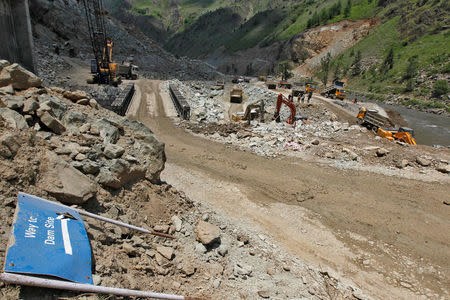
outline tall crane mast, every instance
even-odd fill
[[[112,52],[113,42],[107,35],[105,25],[105,17],[108,13],[103,7],[102,0],[82,0],[85,10],[87,23],[91,42],[95,60],[91,62],[91,73],[93,74],[92,78],[88,79],[88,83],[110,84],[117,85],[121,79],[117,77],[118,65],[112,61]]]

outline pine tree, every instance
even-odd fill
[[[361,52],[359,49],[358,52],[357,52],[354,60],[352,66],[352,76],[358,76],[361,72]]]
[[[325,86],[327,85],[330,67],[331,58],[331,54],[328,52],[326,56],[321,59],[321,64],[319,74],[320,79]]]
[[[382,70],[381,70],[384,74],[386,73],[393,68],[394,64],[394,52],[392,47],[391,47],[388,54],[385,59],[382,66]]]
[[[346,5],[344,9],[344,17],[347,18],[350,16],[350,15],[352,4],[351,0],[348,0]]]

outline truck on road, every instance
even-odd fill
[[[339,99],[343,100],[347,97],[347,92],[344,88],[344,82],[336,80],[335,80],[331,86],[325,88],[321,94],[329,98],[335,99]]]
[[[230,102],[237,103],[241,103],[243,99],[243,92],[242,88],[233,88],[230,93]]]
[[[127,62],[119,65],[119,76],[121,76],[127,79],[136,80],[138,77],[138,66],[132,64]]]

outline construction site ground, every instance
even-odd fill
[[[129,111],[129,117],[139,120],[153,130],[158,138],[166,144],[167,163],[161,178],[184,192],[193,200],[213,209],[221,217],[250,230],[255,234],[255,239],[260,234],[270,237],[282,248],[298,259],[325,269],[331,268],[338,277],[351,280],[367,294],[381,299],[448,298],[450,257],[448,229],[450,225],[449,208],[446,204],[450,190],[448,175],[425,181],[423,172],[417,170],[413,180],[394,173],[388,176],[372,170],[337,168],[317,160],[297,158],[287,155],[270,158],[239,150],[236,146],[215,142],[200,135],[194,135],[173,123],[179,123],[171,106],[171,100],[167,93],[161,93],[158,81],[138,80],[137,92]],[[419,147],[413,151],[421,152],[423,148]],[[345,116],[345,112],[337,111],[341,116]],[[430,146],[426,151],[433,151]]]

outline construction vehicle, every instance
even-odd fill
[[[290,118],[287,121],[288,124],[294,124],[296,120],[296,108],[294,104],[290,101],[287,99],[280,93],[277,98],[276,106],[276,110],[274,116],[274,120],[275,118],[276,122],[280,122],[280,113],[281,107],[283,103],[287,106],[288,106],[291,112]]]
[[[261,81],[265,81],[266,80],[266,76],[262,75],[260,75],[259,77],[258,75],[258,80]]]
[[[279,87],[282,88],[290,89],[292,88],[292,84],[286,81],[282,80],[279,83]]]
[[[386,117],[380,115],[377,110],[368,110],[364,108],[359,111],[357,118],[359,124],[364,126],[372,130],[382,137],[392,141],[397,140],[412,145],[416,145],[416,142],[414,138],[414,133],[413,129],[406,127],[392,128],[396,126]]]
[[[118,71],[119,76],[126,78],[126,79],[135,80],[138,78],[138,66],[132,64],[128,62],[126,62],[124,63],[119,65],[119,73]]]
[[[246,120],[249,125],[250,121],[256,119],[258,116],[261,123],[264,123],[264,115],[265,113],[264,102],[263,100],[259,100],[258,102],[247,105],[245,112],[238,112],[234,114],[233,113],[232,119],[237,122],[242,120]]]
[[[267,79],[269,80],[266,81],[266,85],[268,89],[276,89],[277,85],[277,83],[275,81]]]
[[[113,62],[112,55],[113,42],[107,35],[105,27],[105,17],[103,17],[109,13],[103,9],[103,5],[102,0],[83,0],[86,16],[89,34],[95,59],[91,63],[91,76],[87,79],[87,83],[110,84],[116,86],[120,83],[120,76],[118,76],[118,71],[119,67],[118,64]]]
[[[344,82],[336,80],[334,80],[332,85],[328,87],[325,88],[321,94],[323,96],[334,99],[339,99],[343,100],[347,97],[347,92],[344,88]]]
[[[292,99],[295,97],[301,97],[305,94],[309,93],[313,93],[316,89],[316,87],[311,83],[304,83],[296,82],[292,88],[292,94],[291,92],[292,98]]]
[[[216,81],[216,85],[213,88],[217,90],[223,90],[225,87],[225,82],[223,81]]]
[[[230,102],[235,103],[241,103],[243,99],[243,92],[242,88],[233,88],[230,92]]]

